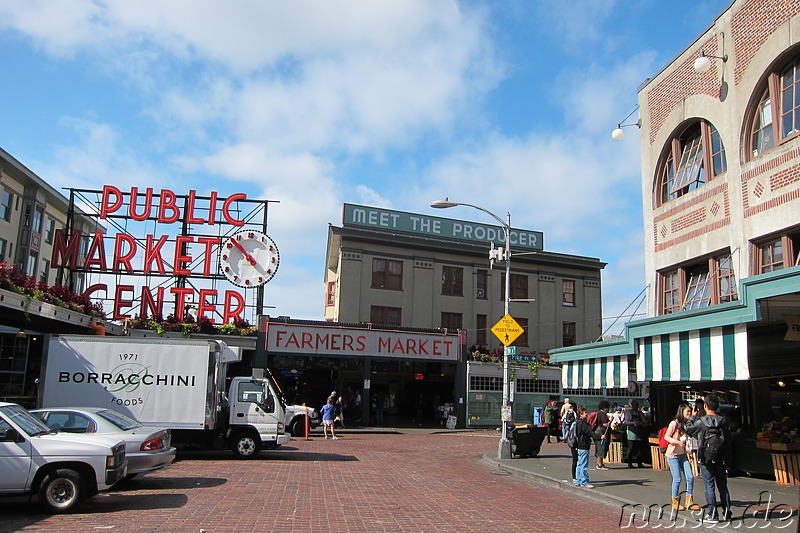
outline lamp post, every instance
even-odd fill
[[[507,220],[503,221],[499,216],[482,207],[467,203],[453,202],[446,199],[432,202],[431,207],[441,209],[462,206],[470,207],[482,211],[497,220],[503,228],[505,235],[505,248],[503,256],[505,263],[505,283],[504,316],[509,315],[510,301],[510,262],[511,254],[510,250],[511,214],[507,212]],[[504,342],[503,357],[503,408],[502,413],[507,413],[509,406],[509,392],[510,388],[509,375],[509,348]],[[508,423],[503,418],[501,438],[498,447],[498,459],[511,459],[511,448],[508,436]]]

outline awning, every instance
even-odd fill
[[[750,378],[747,360],[747,335],[746,324],[733,325],[694,330],[642,338],[639,339],[639,354],[637,358],[637,379],[645,381],[701,381],[724,380],[745,380]]]
[[[608,357],[585,359],[564,362],[562,368],[562,387],[567,388],[589,388],[593,389],[604,388],[623,388],[628,386],[628,356],[623,356]]]

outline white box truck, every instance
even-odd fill
[[[272,379],[253,377],[227,377],[228,364],[242,360],[240,352],[218,340],[173,339],[70,335],[48,335],[45,345],[39,395],[41,407],[68,407],[81,406],[108,407],[134,418],[146,425],[170,428],[176,448],[181,444],[218,449],[229,447],[238,458],[253,458],[263,448],[274,448],[288,442],[290,437],[285,431],[285,407]]]

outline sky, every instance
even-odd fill
[[[619,335],[645,286],[641,172],[638,128],[626,128],[623,142],[611,140],[610,132],[637,107],[637,88],[691,44],[729,4],[731,0],[519,0],[497,1],[413,0],[189,0],[118,2],[99,0],[0,0],[0,146],[54,187],[100,189],[104,185],[168,188],[182,195],[191,190],[271,200],[268,233],[280,248],[281,268],[265,289],[269,314],[316,320],[323,319],[325,259],[328,224],[341,225],[343,202],[487,223],[487,215],[465,207],[437,211],[428,205],[437,198],[475,204],[503,217],[510,212],[512,227],[543,231],[545,251],[595,257],[608,264],[602,274],[604,330]]]

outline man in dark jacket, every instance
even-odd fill
[[[692,417],[686,422],[686,434],[691,437],[696,437],[698,441],[698,460],[706,491],[707,511],[703,521],[709,523],[716,523],[720,521],[720,516],[717,511],[717,503],[715,491],[715,486],[719,493],[719,501],[723,509],[722,519],[726,520],[730,519],[731,500],[727,484],[727,468],[732,464],[732,436],[725,417],[717,414],[720,401],[718,396],[711,394],[704,397],[705,416],[699,416],[699,411],[695,409]]]

